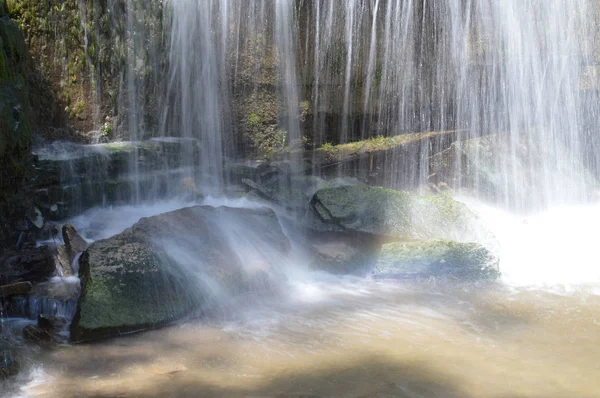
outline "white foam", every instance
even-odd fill
[[[556,206],[536,215],[526,216],[518,216],[482,203],[463,198],[461,200],[477,213],[485,225],[494,233],[500,244],[499,254],[501,271],[505,282],[511,285],[560,288],[564,291],[569,291],[583,285],[600,286],[600,258],[598,254],[598,245],[597,231],[600,224],[600,203],[576,206]]]

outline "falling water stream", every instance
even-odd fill
[[[477,179],[463,200],[496,237],[502,280],[494,285],[450,285],[431,280],[403,283],[330,275],[310,270],[301,247],[294,245],[290,258],[281,258],[279,286],[270,293],[249,293],[226,302],[211,317],[189,319],[163,329],[87,345],[67,346],[27,353],[28,362],[8,396],[37,397],[384,397],[597,398],[600,388],[600,266],[596,247],[600,208],[595,195],[598,157],[593,137],[599,125],[597,87],[587,81],[599,63],[594,45],[597,4],[583,0],[456,0],[430,1],[402,0],[295,1],[173,0],[170,4],[169,65],[160,135],[200,141],[200,153],[183,144],[180,156],[186,174],[205,192],[217,193],[224,187],[223,160],[235,145],[234,108],[239,93],[232,82],[241,82],[249,102],[256,100],[270,83],[278,86],[278,116],[290,142],[301,138],[299,103],[309,99],[313,114],[303,122],[313,133],[313,149],[332,140],[338,143],[418,131],[458,130],[457,141],[493,134],[502,140],[489,164],[499,188],[491,200],[485,183]],[[141,202],[128,205],[94,208],[70,220],[87,240],[94,241],[119,233],[142,218],[197,203],[182,200]],[[401,189],[408,172],[412,181],[427,182],[432,143],[419,144],[418,157],[391,158],[389,186]],[[248,61],[247,55],[276,61],[277,82],[260,80],[264,70]],[[251,201],[206,197],[203,204],[239,207],[259,206]],[[470,171],[459,155],[457,173]],[[462,193],[461,179],[451,187]],[[133,174],[138,175],[136,158],[132,159]],[[488,157],[484,151],[474,154],[477,159]]]

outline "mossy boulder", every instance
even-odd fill
[[[71,341],[76,342],[89,341],[156,327],[167,324],[195,311],[217,306],[229,297],[265,286],[265,281],[277,272],[277,266],[289,250],[290,244],[282,231],[275,213],[268,209],[238,209],[222,207],[196,206],[141,220],[131,228],[114,237],[93,243],[80,259],[80,272],[82,291],[71,327]]]
[[[478,223],[477,217],[462,204],[454,200],[447,194],[428,196],[417,195],[412,193],[371,186],[342,186],[344,187],[321,189],[311,199],[311,205],[315,213],[324,223],[336,226],[346,231],[352,231],[397,240],[431,239],[440,238],[461,241],[476,241],[480,238],[489,238],[490,234]]]
[[[500,275],[498,267],[499,261],[492,253],[482,246],[476,243],[466,243],[444,240],[431,240],[433,241],[410,242],[396,242],[383,245],[381,249],[372,275],[377,278],[399,278],[438,277],[464,281],[469,280],[496,280]]]

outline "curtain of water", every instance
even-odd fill
[[[591,181],[585,167],[597,168],[594,133],[598,124],[596,74],[598,59],[594,44],[598,29],[595,23],[598,5],[591,0],[443,0],[350,0],[341,4],[332,0],[264,0],[249,2],[229,0],[179,0],[166,3],[170,40],[162,121],[162,135],[199,140],[200,153],[184,144],[181,156],[190,168],[189,176],[203,187],[221,188],[224,154],[245,153],[248,137],[242,135],[250,115],[268,113],[264,104],[274,98],[279,127],[287,132],[287,144],[307,136],[315,149],[327,142],[342,143],[379,136],[394,136],[411,132],[455,130],[458,141],[493,134],[492,143],[473,151],[471,164],[463,163],[464,155],[457,146],[454,166],[457,174],[471,173],[470,166],[483,164],[496,183],[503,187],[493,200],[508,207],[520,209],[544,207],[553,202],[569,202],[587,199]],[[430,157],[444,146],[435,138],[423,140],[403,152],[393,152],[385,157],[386,185],[399,188],[426,182],[430,172]],[[133,115],[129,121],[132,138],[137,138],[139,103],[128,103]],[[312,116],[300,123],[299,103],[309,99]],[[480,181],[480,173],[475,173],[475,192],[483,193],[490,181]],[[136,92],[135,79],[129,79],[129,91]],[[136,32],[133,14],[127,26]],[[455,188],[461,189],[462,179],[455,180]]]
[[[194,0],[171,1],[172,12],[171,35],[169,58],[168,104],[164,110],[167,114],[164,118],[169,121],[165,128],[164,135],[180,137],[186,140],[199,140],[200,153],[194,152],[195,145],[182,145],[182,154],[183,164],[190,166],[188,178],[191,178],[204,189],[219,190],[222,185],[223,146],[226,93],[222,88],[224,75],[225,55],[223,45],[228,33],[227,18],[228,2],[211,0],[199,2]]]
[[[313,94],[315,113],[327,110],[335,100],[327,97],[331,85],[343,88],[343,101],[336,104],[342,115],[338,143],[378,135],[394,135],[409,131],[460,130],[459,138],[476,137],[494,133],[502,137],[489,166],[501,176],[504,196],[496,199],[503,204],[519,208],[542,206],[551,201],[560,202],[586,199],[589,185],[581,158],[584,154],[582,138],[589,135],[590,116],[595,122],[598,115],[587,110],[597,102],[596,92],[582,87],[586,74],[597,61],[590,45],[595,34],[593,17],[597,4],[587,1],[564,1],[511,0],[500,2],[485,0],[449,0],[442,2],[403,0],[352,0],[341,7],[326,1],[314,4],[312,29],[316,32],[314,43],[314,79]],[[423,153],[415,163],[415,158],[392,159],[392,174],[413,173],[418,180],[426,181],[430,144],[415,150]],[[316,119],[314,128],[321,131],[316,135],[322,142],[331,139],[324,130],[330,127]],[[352,131],[352,117],[363,118],[359,133]],[[361,115],[354,106],[362,100]],[[464,172],[458,156],[458,173]],[[532,183],[536,191],[532,197],[531,187]]]

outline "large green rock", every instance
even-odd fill
[[[379,278],[404,278],[427,277],[431,276],[454,279],[463,281],[468,280],[493,280],[500,276],[498,268],[498,259],[484,247],[476,243],[465,243],[443,240],[432,240],[434,241],[411,242],[396,242],[383,245],[381,249],[372,276]]]
[[[281,258],[287,254],[290,246],[273,211],[268,209],[238,209],[222,207],[196,206],[141,220],[131,228],[116,236],[91,245],[80,259],[80,275],[82,282],[82,291],[71,327],[71,341],[76,342],[89,341],[160,326],[178,319],[196,310],[205,309],[220,305],[230,297],[255,289],[265,288],[272,276],[277,274]]]
[[[314,196],[311,202],[312,207],[317,215],[324,223],[336,226],[346,230],[399,240],[443,238],[460,241],[476,241],[489,238],[490,234],[478,223],[477,217],[462,204],[454,200],[448,195],[421,196],[407,192],[368,186],[346,186],[319,190]]]

